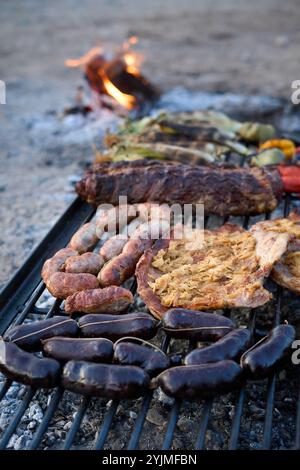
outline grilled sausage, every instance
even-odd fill
[[[104,258],[105,261],[107,261],[118,255],[122,252],[123,248],[127,242],[128,238],[121,234],[120,234],[113,236],[106,241],[102,246],[99,251],[100,255]]]
[[[82,336],[87,337],[102,337],[110,339],[114,341],[126,336],[131,336],[146,339],[150,339],[154,337],[157,331],[157,323],[151,315],[139,311],[138,313],[131,313],[119,316],[120,315],[110,315],[106,314],[88,315],[84,316],[79,319],[79,326]]]
[[[188,339],[193,339],[201,341],[215,341],[221,338],[228,333],[234,328],[233,322],[229,319],[221,315],[197,311],[189,310],[181,308],[174,308],[167,311],[164,316],[162,322],[162,327],[167,334],[175,338]]]
[[[125,337],[124,341],[121,341],[115,344],[114,349],[114,361],[119,363],[123,365],[135,365],[140,367],[148,373],[150,377],[154,377],[164,370],[170,367],[170,361],[164,352],[157,349],[153,349],[147,346],[141,344],[137,344],[127,341]]]
[[[121,204],[121,205],[111,208],[104,212],[98,219],[96,225],[99,239],[105,231],[114,232],[115,234],[117,230],[120,230],[132,220],[136,217],[136,211],[134,205]]]
[[[19,347],[27,351],[39,351],[42,347],[41,341],[56,336],[73,337],[77,335],[79,331],[78,325],[76,321],[62,316],[54,316],[56,317],[15,326],[8,329],[4,336],[5,341],[14,343]]]
[[[65,388],[73,392],[85,395],[92,396],[102,397],[110,399],[133,398],[137,398],[141,396],[147,391],[149,384],[149,376],[140,368],[133,366],[125,366],[98,364],[80,361],[70,361],[65,366],[63,370],[62,383]]]
[[[67,259],[64,265],[65,272],[70,273],[87,273],[97,275],[104,264],[104,260],[102,256],[96,253],[88,252],[78,256],[72,256]]]
[[[234,389],[240,385],[242,380],[242,368],[236,363],[230,360],[226,360],[215,363],[196,365],[174,367],[162,372],[157,378],[157,382],[164,392],[171,397],[195,400],[196,399],[208,398],[220,393],[225,393]]]
[[[84,253],[93,249],[93,248],[98,242],[101,237],[102,236],[98,237],[96,229],[96,222],[89,222],[80,227],[70,240],[69,245],[70,248],[77,251],[80,254]]]
[[[34,387],[40,387],[51,388],[58,385],[60,377],[60,365],[56,360],[48,358],[39,358],[32,354],[21,350],[16,344],[10,343],[0,340],[0,371],[8,378],[26,385],[30,385]]]
[[[91,289],[76,293],[68,297],[65,302],[65,311],[68,313],[76,312],[93,313],[122,313],[133,301],[133,296],[130,291],[121,287],[112,286],[102,289]]]
[[[97,338],[93,339],[85,338],[70,338],[54,337],[43,341],[43,353],[61,362],[67,362],[73,360],[87,361],[91,362],[110,363],[113,356],[113,344],[110,340],[103,338]]]
[[[56,272],[50,276],[50,278],[46,285],[47,285],[48,291],[55,297],[61,299],[65,299],[75,293],[81,291],[89,289],[95,289],[100,286],[97,279],[94,275],[86,273],[77,273],[79,274],[70,273]]]
[[[43,266],[41,275],[43,280],[44,280],[45,284],[47,284],[52,274],[53,274],[62,270],[64,265],[66,261],[69,257],[75,256],[78,254],[77,251],[73,250],[70,248],[66,248],[59,250],[53,257],[47,260],[46,261]]]
[[[134,274],[136,265],[140,257],[147,248],[151,246],[151,240],[129,239],[125,245],[121,253],[104,265],[98,276],[99,284],[104,287],[111,285],[119,286],[126,280],[130,278]]]
[[[198,348],[192,351],[185,357],[184,362],[187,365],[196,365],[208,363],[212,363],[228,359],[239,359],[243,352],[249,347],[251,335],[250,331],[247,329],[238,329],[230,332],[225,336],[213,344],[203,348]]]
[[[271,330],[269,334],[242,355],[241,360],[241,364],[248,377],[252,379],[262,379],[267,377],[274,373],[279,366],[287,359],[290,349],[295,338],[295,329],[290,325],[280,325]]]

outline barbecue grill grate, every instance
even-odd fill
[[[70,207],[2,292],[0,298],[0,306],[2,310],[0,317],[0,335],[4,332],[11,323],[19,324],[32,318],[32,314],[43,315],[47,318],[57,314],[65,314],[60,308],[61,301],[55,300],[50,309],[38,307],[37,304],[45,289],[45,285],[40,279],[40,272],[44,261],[59,249],[67,244],[71,236],[79,226],[92,218],[94,211],[90,206],[77,198]],[[64,395],[64,389],[58,388],[51,392],[47,407],[42,420],[39,424],[29,445],[29,449],[35,449],[39,448]],[[276,379],[275,375],[265,382],[266,401],[263,433],[261,441],[261,448],[268,449],[272,447],[272,437]],[[237,392],[234,402],[230,433],[226,447],[232,450],[240,447],[240,431],[243,413],[246,408],[246,385]],[[10,439],[17,429],[26,411],[37,392],[30,387],[23,387],[26,391],[20,404],[8,425],[2,434],[0,441],[0,449],[7,448]],[[206,448],[207,433],[210,421],[213,420],[213,410],[216,400],[208,400],[198,407],[198,434],[195,442],[188,445],[198,450]],[[142,400],[134,426],[128,440],[124,445],[131,450],[138,448],[148,411],[155,400],[151,390]],[[103,449],[107,442],[108,435],[112,427],[118,408],[119,402],[114,400],[109,402],[93,445],[93,449]],[[81,401],[72,420],[72,424],[66,435],[63,444],[63,449],[71,449],[91,403],[92,399],[85,397],[81,397]],[[176,399],[170,411],[168,422],[165,429],[161,449],[166,450],[174,447],[174,435],[183,403]],[[295,415],[293,448],[300,449],[300,388]],[[277,326],[281,321],[281,306],[283,291],[279,286],[277,289],[273,324]],[[285,196],[281,209],[281,215],[288,215],[291,205],[297,205],[296,198]],[[12,385],[11,381],[5,380],[0,388],[0,404]],[[256,330],[257,311],[251,310],[249,318],[249,326],[253,334]],[[254,218],[244,217],[241,223],[246,228],[254,222]],[[168,350],[170,341],[165,335],[161,346],[164,351]],[[131,288],[134,294],[136,290],[135,281]],[[210,224],[211,218],[206,218],[206,224]],[[276,216],[280,215],[277,208]],[[225,312],[227,316],[232,312]],[[227,221],[223,219],[220,223]]]

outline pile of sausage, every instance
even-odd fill
[[[157,238],[170,227],[170,213],[169,208],[156,204],[145,203],[133,205],[122,205],[105,210],[97,211],[95,219],[81,227],[73,236],[67,248],[61,249],[51,258],[45,262],[42,271],[42,277],[49,291],[54,297],[65,300],[65,312],[70,313],[78,311],[86,313],[101,312],[115,313],[124,311],[133,301],[132,294],[120,285],[134,274],[136,265],[143,252],[152,245],[150,234],[157,233]],[[106,239],[97,251],[98,243],[109,235],[110,227],[115,227],[118,233]]]
[[[35,387],[49,388],[61,385],[67,390],[84,395],[108,398],[136,398],[145,394],[148,389],[160,386],[165,393],[172,397],[190,399],[202,399],[233,390],[246,380],[266,378],[280,367],[288,357],[292,343],[295,338],[295,329],[290,325],[284,324],[276,327],[264,338],[250,347],[251,339],[250,331],[245,328],[236,328],[231,320],[221,315],[175,308],[168,311],[163,318],[161,326],[165,333],[173,338],[209,342],[210,345],[192,350],[178,362],[178,358],[170,357],[161,350],[147,341],[155,336],[160,325],[151,315],[141,312],[120,315],[108,314],[90,314],[83,316],[77,321],[73,319],[61,316],[11,327],[0,341],[0,371],[10,379]],[[43,356],[36,354],[42,352]]]

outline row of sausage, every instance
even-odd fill
[[[68,390],[85,395],[98,396],[109,398],[134,398],[142,395],[150,388],[160,386],[165,393],[175,398],[199,399],[235,389],[247,379],[263,379],[278,369],[288,357],[295,335],[294,327],[287,324],[277,326],[264,338],[252,346],[250,331],[245,328],[236,328],[232,320],[220,315],[181,309],[170,309],[164,317],[161,326],[166,334],[174,338],[210,342],[209,346],[192,350],[184,358],[170,357],[147,341],[155,336],[160,325],[149,314],[141,312],[119,315],[92,314],[81,317],[78,322],[67,317],[55,317],[10,328],[0,342],[0,369],[8,378],[35,387],[53,387],[61,384]],[[43,351],[43,357],[38,357],[34,352]]]

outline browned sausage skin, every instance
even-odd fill
[[[121,253],[104,265],[98,276],[99,284],[104,287],[111,285],[119,286],[126,280],[130,278],[134,274],[136,265],[140,257],[147,248],[151,246],[151,240],[129,239],[125,245]]]
[[[91,313],[119,313],[124,311],[133,301],[133,296],[130,291],[121,287],[112,286],[102,289],[91,289],[80,292],[77,292],[67,298],[65,302],[65,311],[68,313],[78,312]]]
[[[87,273],[97,275],[104,264],[105,261],[101,255],[96,253],[88,252],[81,255],[76,256],[72,256],[67,259],[64,265],[65,272],[78,274],[79,273]]]

